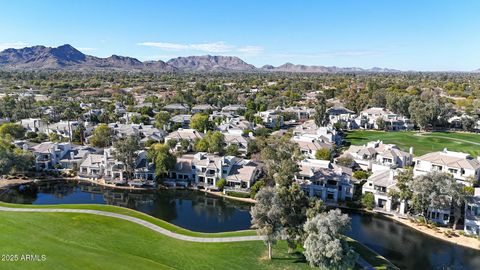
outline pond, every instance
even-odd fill
[[[108,204],[126,207],[140,211],[193,231],[208,232],[217,232],[250,229],[250,218],[249,212],[250,204],[220,198],[200,192],[185,190],[138,191],[112,189],[89,184],[72,182],[50,182],[29,185],[13,188],[0,195],[0,200],[13,203],[32,204]],[[381,217],[348,211],[351,221],[352,229],[346,234],[366,245],[385,257],[402,269],[480,269],[480,252],[448,243],[429,236],[403,225]]]

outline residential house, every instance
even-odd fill
[[[209,104],[198,104],[194,106],[193,106],[191,110],[191,111],[193,114],[198,113],[209,113],[209,112],[217,110],[217,107],[213,106]]]
[[[204,134],[194,129],[187,129],[179,128],[179,129],[170,133],[166,136],[165,137],[165,143],[172,139],[177,141],[177,144],[175,148],[175,152],[181,150],[181,141],[184,140],[188,141],[190,143],[190,147],[186,150],[191,150],[195,141],[195,140],[203,138]]]
[[[35,157],[35,167],[37,171],[46,170],[53,170],[61,167],[59,163],[69,152],[73,148],[73,144],[67,143],[44,142],[35,146],[31,149]]]
[[[480,236],[480,188],[475,188],[474,195],[467,198],[465,205],[465,216],[464,229],[465,233],[470,235],[474,235],[478,237]]]
[[[368,177],[367,181],[363,184],[362,189],[362,194],[371,193],[374,195],[375,207],[380,208],[388,212],[397,212],[403,214],[405,213],[405,202],[400,202],[388,194],[390,193],[388,192],[397,190],[396,183],[396,176],[398,175],[399,169],[386,169],[373,172],[373,174]]]
[[[169,111],[173,112],[186,113],[190,111],[190,110],[187,104],[173,103],[174,104],[169,104],[163,107],[163,109]]]
[[[19,124],[25,128],[26,132],[40,132],[44,133],[46,129],[47,125],[44,121],[38,118],[27,118],[29,119],[24,119],[20,120],[18,124]]]
[[[355,123],[354,119],[356,118],[356,115],[354,111],[345,108],[341,106],[336,106],[332,107],[327,110],[327,114],[329,119],[329,123],[333,125],[339,123],[344,123],[346,128],[349,129],[353,129],[358,128]]]
[[[114,131],[114,133],[117,138],[125,138],[131,136],[138,136],[140,139],[140,143],[143,144],[149,140],[152,140],[158,142],[163,142],[166,132],[157,128],[152,125],[136,124],[127,124],[115,123],[111,123],[107,125]]]
[[[207,189],[217,189],[216,184],[221,179],[226,179],[226,188],[234,189],[240,191],[247,191],[251,187],[258,177],[259,173],[259,165],[249,160],[244,159],[232,156],[221,156],[201,152],[194,154],[186,154],[178,158],[175,169],[169,172],[168,178],[164,183],[171,185],[192,185],[196,187],[201,187]]]
[[[103,178],[106,183],[113,184],[127,184],[133,186],[154,185],[155,177],[155,167],[153,163],[148,161],[147,152],[146,150],[142,150],[138,151],[134,169],[133,170],[133,178],[126,183],[125,166],[123,163],[115,158],[114,154],[115,148],[109,148],[104,150],[103,155],[89,154],[82,163],[79,170],[79,176],[82,177],[92,179],[98,179]]]
[[[355,120],[357,126],[367,129],[379,129],[380,127],[378,121],[379,119],[383,119],[385,125],[384,129],[393,131],[406,130],[410,130],[414,128],[414,124],[407,118],[394,113],[384,108],[378,107],[374,107],[363,110]]]
[[[230,130],[221,133],[223,134],[225,139],[226,147],[228,147],[232,145],[236,145],[240,154],[240,155],[244,156],[247,154],[248,150],[248,146],[249,140],[254,139],[253,135],[254,134],[250,133],[246,136],[244,135],[242,130],[230,129]]]
[[[86,156],[84,160],[80,165],[78,175],[79,177],[92,179],[96,180],[102,177],[103,176],[104,166],[104,155],[98,154],[93,154],[91,153]]]
[[[237,114],[241,112],[246,110],[247,108],[245,106],[236,104],[231,104],[233,105],[228,105],[223,107],[222,110],[222,112],[226,112],[235,113]]]
[[[313,120],[308,120],[300,125],[296,126],[293,131],[293,135],[296,136],[309,138],[332,144],[339,145],[342,143],[342,137],[334,128],[330,126],[322,127],[318,127]]]
[[[293,106],[295,107],[290,107],[282,109],[281,108],[281,112],[294,114],[293,115],[295,116],[295,120],[302,122],[306,121],[315,113],[315,109],[310,108],[303,106],[304,107]]]
[[[184,128],[189,128],[192,115],[186,114],[179,114],[171,117],[170,121],[173,125],[174,126]]]
[[[217,126],[217,129],[223,132],[231,130],[244,131],[248,130],[252,130],[255,128],[254,125],[243,117],[234,117],[236,118],[227,119]]]
[[[261,112],[257,112],[254,116],[260,117],[264,126],[270,128],[278,128],[283,127],[284,123],[283,115],[282,115],[280,111],[275,109],[276,110],[269,110]]]
[[[373,141],[361,146],[351,145],[347,151],[341,157],[351,157],[361,169],[374,171],[379,170],[384,170],[390,168],[400,168],[410,166],[413,162],[413,149],[412,147],[408,153],[401,150],[394,144],[385,144],[379,140],[377,141]]]
[[[330,143],[319,140],[314,138],[310,138],[306,136],[292,136],[291,141],[298,144],[300,151],[306,158],[315,159],[316,152],[321,149],[327,149],[332,150],[334,146]]]
[[[476,181],[480,180],[480,158],[475,159],[470,155],[466,153],[450,151],[446,148],[442,151],[428,153],[414,159],[415,166],[413,171],[415,176],[423,175],[429,172],[441,172],[450,173],[459,182],[468,186],[472,186],[472,180]]]
[[[355,186],[349,171],[346,168],[332,164],[328,161],[307,159],[301,161],[299,164],[299,171],[295,176],[295,181],[300,184],[300,185],[307,195],[313,197],[318,197],[328,203],[336,203],[339,201],[351,200],[353,196]]]

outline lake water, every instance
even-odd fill
[[[233,201],[199,192],[186,190],[134,191],[113,189],[81,183],[71,182],[51,182],[14,188],[9,190],[0,196],[0,200],[13,203],[34,204],[108,204],[126,207],[140,211],[193,231],[208,232],[217,232],[250,229],[250,204]],[[402,269],[480,269],[480,252],[452,244],[423,234],[403,225],[381,217],[355,212],[347,212],[351,218],[352,229],[346,234],[366,245],[385,257]]]

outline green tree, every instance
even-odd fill
[[[226,154],[232,156],[238,156],[239,154],[238,145],[234,144],[229,145],[226,149]]]
[[[1,125],[0,126],[0,137],[6,139],[11,140],[22,139],[25,135],[25,131],[24,127],[18,124],[12,123],[5,123]]]
[[[277,202],[278,198],[276,194],[275,189],[271,187],[265,187],[258,192],[255,197],[256,203],[251,209],[252,223],[252,227],[256,229],[258,235],[266,237],[263,239],[268,248],[268,256],[270,260],[272,257],[272,245],[275,244],[277,240],[280,236],[282,231],[281,220],[281,209],[278,207],[279,203]]]
[[[195,129],[201,132],[213,130],[213,124],[209,119],[209,115],[205,114],[201,114],[199,113],[194,115],[193,115],[190,121],[190,127],[193,129]]]
[[[176,164],[176,156],[171,153],[168,145],[158,143],[152,145],[148,151],[148,156],[151,161],[155,164],[155,172],[158,179],[162,179],[169,171],[174,169]]]
[[[226,180],[223,178],[221,179],[216,182],[216,187],[219,189],[217,190],[223,191],[224,188],[226,184]]]
[[[350,218],[345,214],[341,214],[340,210],[336,209],[337,210],[331,210],[327,213],[322,213],[307,221],[304,226],[304,229],[307,236],[303,245],[305,257],[312,267],[316,266],[322,269],[352,269],[358,256],[350,246],[346,242],[343,235],[350,227]]]
[[[385,120],[381,117],[378,117],[376,120],[376,124],[379,130],[385,130],[386,128],[386,124]]]
[[[327,107],[327,106],[324,94],[319,94],[315,97],[317,98],[315,109],[315,113],[314,118],[315,124],[319,127],[323,126],[328,122]]]
[[[372,210],[375,206],[375,199],[373,193],[368,192],[368,193],[363,194],[362,197],[361,201],[363,206],[370,210]]]
[[[456,181],[451,174],[434,172],[429,173],[416,177],[412,183],[412,196],[413,206],[416,213],[421,214],[427,218],[428,208],[437,209],[450,209],[452,202],[452,197],[456,196],[460,197],[460,194],[454,194],[457,192]],[[455,191],[451,189],[455,187]]]
[[[91,138],[90,139],[90,144],[96,147],[107,147],[111,145],[112,144],[113,130],[106,124],[99,124],[94,130]]]
[[[368,173],[364,171],[356,171],[353,173],[353,177],[360,180],[367,179],[369,177],[369,173]]]
[[[155,127],[159,128],[160,129],[165,129],[165,127],[168,123],[170,119],[170,113],[169,113],[165,111],[159,111],[155,116]]]
[[[262,180],[258,180],[260,181],[257,181],[251,186],[250,191],[250,197],[253,198],[254,198],[259,191],[259,190],[265,186],[265,182]]]
[[[315,158],[321,160],[330,160],[331,158],[331,150],[327,148],[320,148],[322,149],[318,149],[315,154]]]
[[[281,186],[277,188],[278,206],[281,211],[281,216],[280,218],[284,234],[286,238],[290,251],[294,250],[296,246],[302,242],[303,238],[303,230],[302,225],[306,222],[307,218],[306,212],[310,205],[310,201],[298,184],[294,183],[289,186]]]
[[[128,137],[118,140],[113,144],[114,150],[114,158],[123,163],[126,181],[132,176],[136,163],[138,156],[138,152],[140,149],[139,138],[136,136],[128,136]]]

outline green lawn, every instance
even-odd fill
[[[128,221],[109,217],[77,213],[36,213],[0,212],[0,254],[31,254],[46,255],[48,259],[44,262],[0,262],[0,269],[150,269],[311,269],[300,255],[288,254],[286,245],[282,240],[274,247],[274,259],[270,261],[266,260],[266,246],[259,241],[228,243],[193,243],[170,238]],[[168,223],[132,210],[117,207],[100,205],[63,205],[45,206],[19,205],[0,203],[1,206],[18,207],[77,208],[110,211],[138,217],[166,228],[173,228],[176,232],[195,236],[214,237],[234,235],[252,235],[254,231],[247,231],[217,234],[197,233],[182,229]],[[349,240],[357,252],[368,261],[380,269],[385,269],[389,263],[382,257],[367,249],[354,240]]]
[[[440,151],[446,148],[453,151],[457,151],[469,153],[474,156],[480,155],[480,134],[446,132],[418,133],[420,132],[394,132],[372,131],[366,131],[361,130],[357,131],[351,131],[347,132],[345,140],[354,145],[362,145],[370,141],[381,140],[385,143],[389,143],[396,144],[401,149],[407,152],[412,145],[414,148],[414,155],[419,156],[429,152]]]

